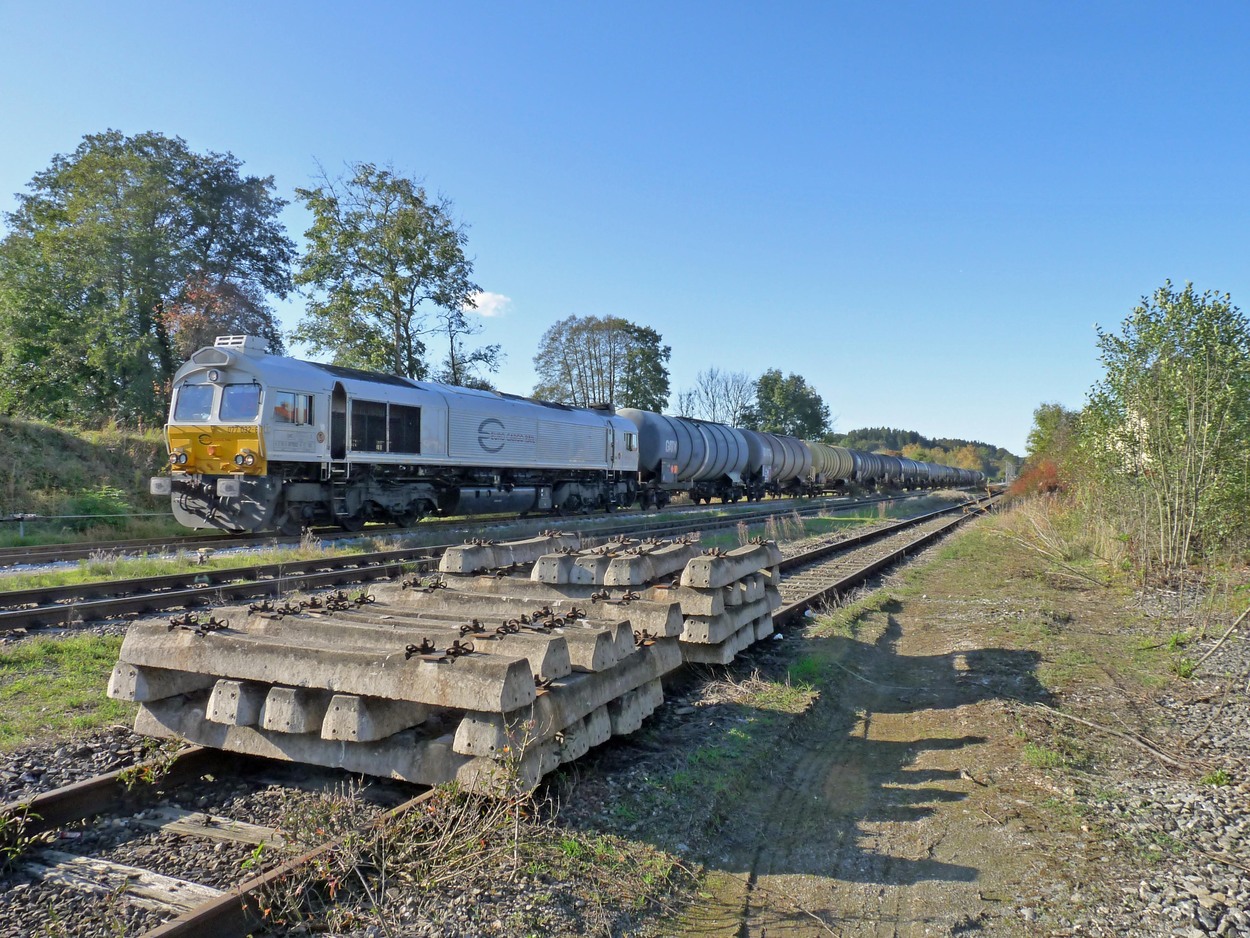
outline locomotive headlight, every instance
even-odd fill
[[[234,461],[237,466],[244,467],[249,467],[254,465],[256,460],[255,454],[247,449],[245,449],[234,457]]]
[[[220,380],[220,372],[216,369],[212,369],[207,372],[207,377],[209,381],[215,383]]]
[[[186,464],[188,457],[186,452],[182,450],[176,450],[170,453],[169,460],[170,464],[176,466]]]
[[[243,454],[239,454],[234,457],[234,463],[238,466],[244,466],[244,458]]]
[[[244,465],[249,467],[255,464],[255,455],[249,452],[244,455]]]

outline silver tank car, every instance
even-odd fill
[[[736,501],[745,494],[741,476],[748,462],[748,443],[741,431],[721,424],[689,418],[668,416],[631,408],[622,408],[617,414],[637,427],[639,448],[638,459],[643,507],[665,505],[675,492],[687,492],[695,503],[717,497],[725,501]]]
[[[898,485],[902,477],[902,466],[898,457],[885,454],[877,454],[881,462],[881,475],[878,484],[887,485]]]
[[[837,490],[851,480],[855,473],[854,453],[845,447],[833,446],[816,441],[803,441],[811,453],[811,467],[807,477],[809,491],[813,493]]]
[[[899,457],[901,471],[899,483],[903,488],[913,488],[919,486],[920,476],[919,463],[906,457]]]
[[[877,453],[855,450],[851,450],[854,463],[854,480],[861,485],[869,485],[882,484],[885,470],[885,464],[881,456]]]
[[[767,495],[777,496],[789,492],[798,492],[811,467],[812,454],[804,442],[793,437],[779,435],[766,432],[743,429],[739,431],[747,442],[748,457],[744,473],[748,500],[758,500]]]

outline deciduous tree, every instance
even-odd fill
[[[688,415],[733,426],[743,426],[755,402],[756,389],[754,380],[746,372],[730,372],[711,367],[700,372],[696,375],[694,388],[681,397],[689,409]]]
[[[1078,411],[1070,410],[1057,403],[1043,403],[1034,410],[1033,424],[1026,441],[1028,458],[1033,459],[1045,457],[1054,458],[1058,455],[1067,453],[1076,442],[1080,415]]]
[[[801,376],[793,373],[784,377],[779,369],[768,369],[755,383],[755,407],[746,420],[747,428],[810,439],[817,439],[828,430],[830,419],[829,409],[820,396]]]
[[[483,376],[482,371],[490,373],[497,371],[502,357],[501,346],[494,344],[473,349],[466,348],[463,338],[480,333],[480,324],[471,320],[464,309],[438,308],[436,315],[436,330],[446,342],[448,351],[434,377],[444,383],[482,389],[493,389],[493,385]]]
[[[181,297],[167,306],[163,312],[167,330],[178,359],[185,360],[197,349],[212,344],[219,335],[252,335],[264,338],[271,353],[282,354],[285,349],[284,341],[265,299],[254,286],[198,276],[185,289]]]
[[[1105,374],[1092,390],[1079,427],[1083,447],[1092,455],[1104,490],[1117,496],[1145,572],[1169,578],[1182,573],[1197,552],[1213,550],[1247,534],[1246,490],[1247,454],[1250,443],[1250,325],[1227,294],[1197,293],[1191,283],[1178,292],[1169,281],[1134,309],[1117,332],[1097,331]]]
[[[422,185],[389,169],[368,163],[355,163],[346,177],[331,181],[323,172],[319,187],[295,190],[313,214],[313,224],[305,233],[308,245],[294,281],[312,292],[306,311],[292,337],[309,345],[314,352],[331,352],[336,363],[420,379],[431,375],[425,337],[447,335],[452,372],[457,374],[464,356],[457,343],[468,331],[463,316],[478,288],[472,281],[472,263],[465,255],[466,229],[452,218],[452,205],[446,198],[430,196]],[[431,327],[427,317],[437,309],[449,314]]]
[[[666,365],[671,355],[670,346],[661,345],[661,335],[653,328],[641,326],[619,317],[586,317],[570,316],[550,327],[542,338],[534,362],[538,379],[533,394],[539,398],[582,406],[604,403],[659,412],[668,405],[669,379]]]
[[[291,286],[289,267],[295,249],[276,217],[285,203],[273,195],[273,177],[243,176],[240,161],[230,153],[193,153],[180,138],[149,132],[130,137],[112,130],[85,137],[73,154],[55,156],[49,168],[35,175],[7,220],[9,231],[0,247],[0,407],[9,413],[86,423],[108,419],[157,420],[163,411],[166,386],[180,360],[166,313],[172,307],[189,305],[191,288],[207,282],[249,296],[255,313],[273,326],[263,299],[268,294],[286,295]]]

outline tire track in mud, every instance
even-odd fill
[[[977,705],[1009,693],[1013,697],[1038,696],[1035,654],[1002,649],[952,650],[948,639],[920,627],[907,634],[892,613],[874,637],[803,639],[803,654],[819,660],[832,676],[821,699],[780,738],[768,775],[756,780],[753,797],[732,807],[719,855],[707,858],[715,901],[685,933],[720,938],[767,938],[846,934],[879,936],[958,935],[976,931],[993,910],[993,899],[1013,892],[1006,880],[1029,875],[1013,835],[1002,827],[974,823],[974,815],[1002,797],[976,778],[988,738],[975,732],[989,716],[977,713]]]

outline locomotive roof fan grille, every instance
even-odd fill
[[[255,357],[263,355],[267,352],[267,344],[262,338],[246,335],[217,336],[214,347],[201,349],[192,354],[191,361],[199,366],[227,366],[233,363],[239,353]]]
[[[226,335],[216,337],[214,347],[220,349],[231,349],[243,352],[245,354],[255,356],[266,354],[268,350],[268,343],[261,337],[249,335]]]

